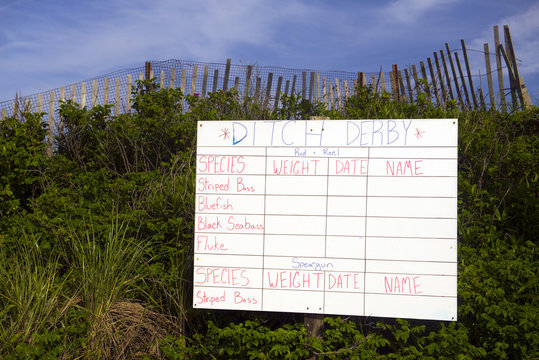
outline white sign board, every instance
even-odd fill
[[[406,119],[401,120],[304,120],[266,121],[202,121],[198,124],[193,307],[200,308],[295,312],[447,320],[457,319],[457,119]]]

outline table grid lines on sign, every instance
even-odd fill
[[[263,280],[263,278],[265,270],[265,258],[266,256],[265,251],[265,247],[266,229],[265,216],[264,219],[264,228],[262,236],[263,245],[262,246],[262,270],[261,275]],[[268,175],[267,167],[267,163],[265,160],[264,182],[264,193],[265,195],[266,193],[267,173]],[[262,286],[261,291],[261,307],[263,310],[264,306],[264,289]],[[266,197],[264,194],[264,213],[266,212]],[[264,155],[264,159],[268,158],[267,157],[267,149],[265,146],[264,151],[265,151]]]
[[[367,264],[366,260],[367,248],[367,240],[366,236],[367,232],[367,226],[368,202],[368,198],[367,196],[368,192],[368,188],[369,176],[367,175],[366,179],[366,183],[365,186],[366,190],[365,211],[365,217],[364,221],[365,221],[364,225],[365,231],[364,254],[365,254],[364,271],[364,280],[363,284],[365,289],[365,285],[367,282],[366,276],[367,272]],[[363,307],[363,314],[367,313],[366,312],[365,305],[366,304],[365,297],[365,292],[364,290]],[[370,161],[370,148],[369,147],[368,152],[367,156]],[[368,175],[368,169],[367,168],[367,172]]]
[[[329,195],[329,176],[330,178],[329,171],[326,174],[326,187],[325,200],[326,198],[325,205],[325,217],[326,217],[324,233],[324,257],[327,257],[327,238],[328,234],[327,223],[327,218],[329,215],[329,210],[327,198]],[[329,158],[327,158],[327,167],[329,170]]]
[[[194,250],[195,248],[193,306],[199,308],[325,313],[330,314],[424,318],[456,320],[456,178],[456,119],[408,120],[295,121],[274,122],[266,121],[200,122],[198,137]],[[264,138],[264,125],[272,131]],[[282,134],[273,136],[282,124]]]

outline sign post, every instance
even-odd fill
[[[227,309],[430,319],[456,321],[457,314],[457,119],[405,119],[401,120],[310,120],[258,121],[200,121],[198,126],[193,307],[198,308]]]

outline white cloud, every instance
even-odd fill
[[[483,50],[483,43],[489,43],[489,52],[495,53],[493,26],[497,25],[499,29],[500,39],[505,48],[504,37],[504,25],[508,25],[515,50],[516,58],[520,60],[518,64],[519,74],[525,78],[525,75],[539,74],[539,46],[539,4],[534,4],[523,12],[507,17],[505,17],[494,23],[477,38],[471,41],[469,47]],[[491,56],[491,63],[494,61]]]
[[[145,60],[161,60],[172,58],[190,60],[223,62],[228,57],[232,57],[235,49],[245,45],[257,46],[269,51],[283,51],[283,41],[276,35],[290,24],[307,23],[314,18],[321,18],[324,14],[320,8],[302,0],[210,0],[200,3],[174,0],[157,0],[151,2],[140,0],[99,1],[77,5],[55,1],[44,3],[34,0],[24,0],[5,10],[5,17],[15,19],[11,25],[7,24],[0,29],[0,69],[10,69],[5,75],[0,72],[5,87],[14,92],[17,87],[26,93],[35,92],[22,84],[31,76],[42,78],[57,74],[58,83],[50,84],[50,88],[77,82],[127,64],[143,64]],[[26,76],[16,78],[17,72]],[[29,82],[37,83],[36,79]]]
[[[128,1],[114,2],[107,8],[99,7],[100,15],[88,14],[85,19],[71,20],[70,24],[63,24],[63,18],[76,17],[66,9],[54,9],[59,11],[50,22],[42,21],[25,24],[18,29],[6,30],[5,39],[11,39],[0,46],[4,56],[0,63],[10,63],[21,69],[28,66],[35,71],[60,71],[67,68],[94,69],[107,68],[112,63],[122,64],[134,60],[176,57],[187,59],[224,61],[233,47],[243,43],[267,47],[278,47],[278,40],[273,37],[280,23],[293,20],[299,13],[303,19],[313,14],[314,9],[296,1],[211,0],[199,3],[165,0],[161,1]],[[30,52],[20,58],[20,50]]]
[[[395,0],[384,8],[380,10],[380,16],[387,17],[392,22],[407,24],[415,22],[425,16],[425,13],[442,9],[447,5],[455,2],[457,0]]]
[[[500,24],[509,24],[511,35],[516,53],[516,57],[522,60],[519,70],[522,75],[535,73],[539,73],[539,4],[535,4],[526,11],[520,14],[500,20]]]

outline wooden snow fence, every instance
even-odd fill
[[[473,76],[465,40],[460,41],[461,48],[453,52],[446,42],[444,50],[433,52],[433,56],[404,68],[394,64],[389,72],[366,73],[362,72],[338,72],[303,70],[251,65],[233,65],[230,58],[223,64],[196,63],[173,60],[161,62],[146,62],[143,68],[135,69],[25,97],[16,97],[13,101],[0,102],[0,119],[10,116],[19,116],[24,112],[43,112],[47,113],[49,154],[52,154],[52,136],[62,129],[62,122],[58,115],[61,101],[72,100],[82,108],[98,105],[112,105],[112,114],[131,113],[132,92],[137,88],[137,80],[154,80],[158,89],[180,88],[185,95],[208,97],[211,92],[235,90],[239,100],[245,103],[250,100],[272,111],[282,106],[282,97],[294,94],[312,103],[324,103],[327,109],[342,110],[347,99],[354,96],[360,87],[370,86],[376,93],[388,92],[394,100],[408,103],[417,101],[419,97],[439,107],[455,106],[471,110],[496,109],[505,112],[530,107],[532,103],[523,79],[518,70],[518,61],[508,25],[503,27],[504,44],[501,43],[498,26],[494,26],[494,51],[487,42],[479,52],[484,54],[485,73]],[[480,86],[482,77],[486,77],[486,90]],[[497,77],[497,87],[495,91],[495,77]],[[183,106],[187,111],[187,102]]]

